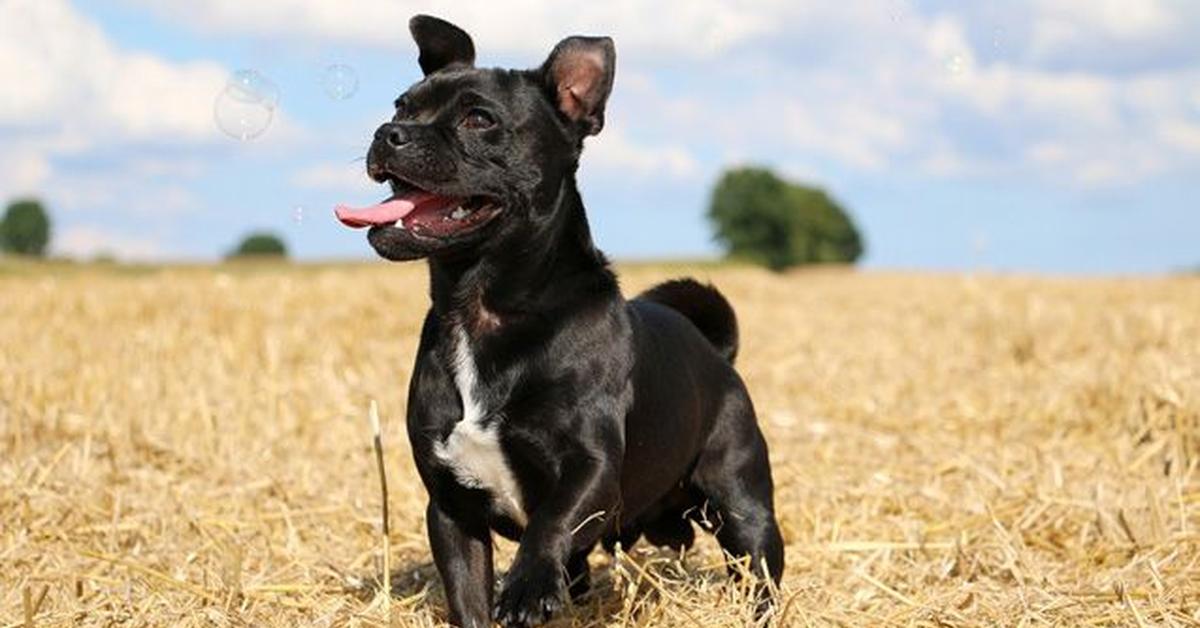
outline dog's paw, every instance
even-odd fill
[[[522,628],[546,623],[555,613],[563,607],[566,591],[566,584],[561,567],[551,561],[540,561],[526,566],[514,565],[505,579],[495,608],[494,617],[498,623],[506,628]]]

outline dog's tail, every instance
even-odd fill
[[[670,280],[641,293],[640,297],[669,307],[679,312],[691,321],[725,359],[733,363],[738,351],[738,328],[736,315],[732,307],[722,294],[710,284],[706,285],[690,278]]]

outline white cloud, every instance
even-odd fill
[[[75,226],[68,229],[60,235],[56,236],[54,246],[56,253],[73,257],[88,258],[101,254],[112,255],[124,260],[149,260],[163,257],[164,253],[162,243],[155,238],[143,236],[132,236],[92,226]]]
[[[1196,54],[1200,4],[1157,0],[1027,0],[999,5],[954,5],[938,10],[920,10],[905,0],[883,3],[832,3],[821,0],[762,0],[750,8],[733,0],[671,0],[651,4],[637,0],[579,5],[528,0],[507,3],[369,0],[332,4],[322,0],[210,0],[130,0],[190,26],[214,32],[262,35],[412,49],[406,27],[408,16],[422,11],[446,17],[472,32],[483,60],[504,53],[525,55],[533,66],[561,36],[578,32],[611,34],[616,39],[620,60],[616,98],[625,100],[621,129],[609,129],[594,141],[588,159],[600,166],[683,175],[701,170],[695,151],[684,149],[701,136],[719,136],[726,152],[774,151],[761,160],[784,162],[832,162],[853,170],[878,171],[900,168],[934,176],[1020,172],[1087,185],[1104,180],[1100,173],[1123,173],[1115,179],[1128,183],[1166,172],[1191,158],[1191,129],[1200,110],[1196,103],[1200,65],[1168,61],[1171,55]],[[1029,147],[1054,144],[1071,148],[1059,160],[1037,160]],[[700,72],[709,80],[683,83],[670,75],[682,68],[684,76]],[[637,146],[629,138],[655,136],[657,146]],[[1128,151],[1136,168],[1121,167]],[[1002,136],[980,141],[982,132]]]
[[[1121,46],[1170,51],[1192,44],[1198,5],[1157,0],[1026,0],[984,10],[972,5],[924,14],[902,0],[886,3],[834,3],[816,0],[763,0],[750,9],[732,0],[672,0],[652,5],[634,0],[575,6],[536,0],[509,3],[369,0],[338,4],[320,0],[126,0],[192,27],[212,32],[412,49],[405,24],[413,12],[441,14],[473,32],[483,63],[500,54],[520,54],[533,66],[559,37],[579,31],[614,35],[622,61],[607,129],[587,142],[583,168],[644,178],[692,179],[721,165],[712,161],[733,153],[754,161],[875,173],[909,173],[932,177],[1018,176],[1087,187],[1140,182],[1161,174],[1200,168],[1200,65],[1155,64],[1150,56],[1136,70],[1106,71],[1099,62],[1065,64],[1066,58],[1103,58],[1106,47]],[[22,86],[0,101],[0,124],[23,130],[23,138],[0,148],[0,187],[30,190],[54,180],[51,156],[89,150],[91,143],[172,139],[187,145],[226,140],[212,127],[212,99],[226,75],[214,62],[176,63],[121,49],[63,0],[10,0],[0,3],[0,84]],[[145,165],[149,171],[123,175],[125,183],[68,181],[58,193],[67,207],[121,203],[121,194],[134,195],[134,213],[188,211],[198,205],[185,185],[159,181],[186,166]],[[353,163],[313,165],[293,172],[290,180],[300,188],[371,193],[375,188]],[[280,118],[259,148],[306,137],[299,126]],[[1002,51],[990,49],[993,24],[1006,24]]]
[[[200,163],[177,152],[163,159],[134,158],[121,169],[105,168],[108,179],[89,183],[76,177],[58,178],[54,166],[55,157],[112,154],[120,147],[148,144],[180,148],[212,147],[218,142],[234,142],[217,131],[212,113],[215,99],[229,75],[218,63],[206,62],[173,63],[150,54],[119,49],[100,27],[82,15],[67,0],[6,0],[0,3],[0,84],[9,87],[0,101],[0,128],[5,129],[5,141],[0,146],[0,189],[7,193],[46,190],[69,200],[113,195],[111,188],[135,191],[146,179],[190,177],[198,173]],[[265,138],[244,144],[246,150],[279,150],[304,139],[304,129],[279,113]],[[160,203],[176,211],[189,206],[188,192],[167,190],[154,196]],[[136,206],[144,194],[134,194],[126,201]]]
[[[128,0],[205,31],[297,38],[318,38],[346,44],[398,47],[410,46],[406,23],[413,14],[426,13],[447,17],[472,33],[485,56],[499,52],[548,53],[554,42],[571,33],[601,33],[615,35],[626,52],[664,52],[697,56],[714,55],[750,38],[775,29],[772,10],[748,10],[728,0],[694,0],[659,3],[651,7],[635,0],[622,0],[584,4],[518,0],[508,2],[424,0],[401,3],[390,0],[357,0],[351,3],[322,0],[212,0],[203,3],[190,0]]]
[[[105,171],[98,171],[93,173],[76,173],[70,177],[69,185],[55,185],[44,190],[50,205],[66,214],[77,217],[88,213],[115,214],[140,219],[169,220],[200,209],[201,205],[192,186],[170,177],[145,176],[136,172],[124,173]]]
[[[1164,120],[1158,124],[1156,131],[1157,139],[1176,148],[1180,151],[1195,156],[1200,156],[1200,115],[1193,121],[1174,119]]]
[[[625,129],[619,126],[609,125],[601,134],[586,141],[583,162],[586,170],[597,170],[608,173],[617,173],[621,176],[689,178],[697,174],[700,168],[699,164],[686,148],[676,145],[654,145],[638,143],[632,140]]]
[[[119,147],[146,142],[168,146],[192,146],[218,139],[212,120],[212,101],[226,74],[214,63],[173,64],[146,54],[119,50],[99,27],[81,15],[65,0],[10,0],[0,4],[0,83],[10,87],[0,101],[0,124],[8,137],[0,147],[0,189],[5,193],[38,193],[45,196],[53,208],[69,214],[108,210],[150,215],[175,214],[197,207],[193,192],[180,181],[198,175],[201,165],[175,154],[167,158],[140,157],[114,162]],[[54,160],[67,156],[103,160],[94,172],[61,173]],[[79,232],[69,245],[79,248],[93,232]]]
[[[341,191],[366,191],[379,189],[379,185],[369,179],[365,173],[365,168],[361,162],[351,162],[346,164],[325,163],[312,165],[299,170],[292,175],[291,182],[298,187],[306,189],[321,189]]]
[[[163,256],[161,242],[145,233],[167,234],[180,217],[202,208],[201,191],[196,181],[207,172],[211,157],[236,144],[243,155],[259,156],[288,150],[307,139],[304,129],[277,111],[269,133],[253,142],[238,143],[216,130],[213,104],[229,73],[214,61],[175,62],[144,52],[125,49],[67,0],[1,0],[0,5],[0,84],[7,86],[0,104],[0,195],[34,194],[43,198],[56,218],[55,248],[62,253],[85,256],[108,252],[131,260]]]
[[[1165,61],[1140,71],[1058,68],[1029,60],[1017,34],[1001,43],[1011,49],[996,52],[988,23],[972,15],[904,13],[903,21],[890,22],[851,6],[824,5],[816,19],[806,22],[777,18],[789,32],[788,42],[760,42],[772,52],[749,52],[712,64],[705,83],[692,81],[667,93],[665,85],[678,83],[647,80],[643,69],[632,82],[617,81],[626,101],[621,111],[638,113],[632,129],[647,128],[670,137],[708,137],[729,152],[772,163],[833,163],[852,171],[908,173],[938,177],[1016,176],[1087,187],[1135,183],[1173,172],[1200,170],[1193,130],[1200,122],[1200,108],[1195,103],[1200,83],[1200,64],[1182,65]],[[1136,28],[1115,25],[1116,17],[1083,27],[1094,40],[1115,29],[1125,38],[1151,38],[1176,31],[1148,12]],[[985,32],[986,41],[970,36],[972,30]],[[1053,159],[1045,150],[1056,146]]]
[[[1041,0],[1034,3],[1037,13],[1033,29],[1032,51],[1035,55],[1047,56],[1082,45],[1089,45],[1099,39],[1108,39],[1139,42],[1149,40],[1169,33],[1174,22],[1171,11],[1159,0]]]
[[[203,174],[208,170],[206,163],[198,158],[176,158],[170,159],[155,157],[137,157],[132,159],[122,167],[122,171],[142,177],[151,178],[169,178],[173,179],[188,178],[194,178]]]
[[[194,140],[215,138],[211,104],[227,76],[220,66],[207,62],[173,64],[149,55],[122,51],[114,46],[100,28],[76,12],[65,0],[8,0],[0,5],[0,83],[9,87],[0,103],[0,124],[45,135],[74,135],[96,142],[109,138]]]
[[[773,104],[780,109],[777,115],[782,119],[781,130],[798,148],[814,151],[859,169],[872,170],[888,165],[888,154],[911,143],[910,129],[900,117],[880,110],[870,103],[850,101],[837,108],[826,101],[813,107],[797,101],[787,105]]]
[[[23,195],[35,193],[41,188],[48,179],[50,174],[50,165],[44,156],[28,153],[14,153],[8,154],[0,153],[0,189],[11,195]]]

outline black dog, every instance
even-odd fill
[[[576,596],[588,590],[588,554],[596,544],[630,546],[643,535],[652,543],[679,548],[693,542],[692,520],[709,525],[728,554],[749,558],[754,572],[779,582],[784,554],[773,508],[773,490],[767,450],[744,385],[731,364],[738,348],[735,312],[717,290],[688,279],[665,283],[627,302],[605,257],[593,244],[575,177],[584,137],[600,132],[614,75],[615,51],[610,38],[571,37],[558,44],[542,67],[528,71],[474,68],[474,44],[465,32],[442,20],[420,15],[409,22],[425,77],[396,100],[394,118],[376,131],[366,164],[369,176],[392,187],[390,199],[366,209],[337,208],[338,219],[351,227],[370,227],[367,240],[387,260],[428,259],[433,304],[425,320],[408,402],[408,428],[417,468],[429,492],[428,533],[455,625],[483,627],[494,618],[507,627],[545,622],[563,603],[568,592]],[[492,531],[521,543],[493,605]]]

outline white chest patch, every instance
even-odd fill
[[[435,443],[434,454],[451,468],[458,480],[465,486],[484,489],[491,493],[494,505],[522,526],[528,522],[523,508],[519,486],[508,464],[500,444],[498,425],[484,426],[487,410],[477,396],[478,373],[466,333],[461,328],[456,330],[454,378],[463,406],[463,417],[443,442]]]

